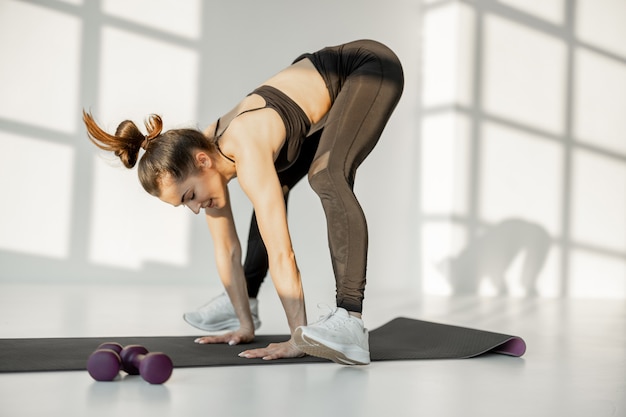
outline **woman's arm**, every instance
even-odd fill
[[[206,209],[206,220],[213,238],[216,262],[218,273],[240,321],[240,327],[238,331],[219,336],[200,338],[199,343],[226,343],[235,344],[252,341],[254,337],[254,326],[251,315],[245,277],[242,265],[241,247],[235,227],[230,201],[230,196],[226,194],[227,205],[220,209]]]
[[[286,210],[283,193],[274,165],[272,150],[267,146],[267,142],[256,140],[249,140],[246,144],[237,150],[237,174],[240,185],[253,204],[260,232],[268,252],[269,267],[272,280],[283,305],[292,334],[298,326],[307,325],[303,291],[300,273],[297,266],[288,229]],[[240,137],[246,137],[242,132],[238,132]]]

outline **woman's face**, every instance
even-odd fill
[[[195,174],[191,175],[181,182],[178,182],[169,175],[165,175],[162,179],[161,184],[161,194],[159,197],[161,200],[174,206],[185,205],[197,215],[201,209],[219,209],[224,207],[227,203],[227,190],[225,178],[209,163],[208,165],[200,165],[199,172]]]

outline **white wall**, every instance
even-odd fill
[[[470,292],[522,295],[532,292],[547,296],[626,298],[626,104],[626,3],[621,0],[485,0],[431,2],[422,10],[424,39],[421,141],[422,191],[420,195],[424,288],[427,293],[444,294]]]
[[[139,186],[135,170],[127,170],[111,156],[101,154],[88,141],[81,120],[81,109],[91,109],[98,121],[111,131],[126,117],[140,124],[149,113],[161,113],[167,128],[208,125],[269,76],[291,63],[299,54],[360,38],[374,38],[387,44],[399,54],[406,71],[406,92],[385,132],[381,143],[359,172],[356,188],[369,219],[371,237],[369,277],[370,288],[419,286],[418,268],[412,257],[416,221],[413,195],[418,183],[415,173],[417,86],[420,17],[418,2],[407,0],[292,1],[108,0],[28,1],[0,0],[0,145],[0,185],[3,203],[0,207],[0,282],[187,283],[219,282],[215,272],[211,240],[203,218],[183,208],[175,209],[146,194]],[[295,248],[306,286],[334,289],[322,207],[305,180],[292,192],[289,214]],[[245,243],[251,207],[235,182],[232,189],[239,233]]]

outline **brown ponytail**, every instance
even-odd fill
[[[132,168],[137,164],[139,153],[142,148],[146,151],[139,162],[138,173],[141,184],[148,193],[158,197],[160,193],[160,182],[164,174],[169,174],[177,181],[182,181],[197,170],[193,154],[193,150],[203,150],[209,152],[215,152],[215,145],[204,136],[200,131],[192,129],[176,129],[162,133],[163,124],[161,117],[155,114],[150,115],[145,123],[148,134],[144,136],[133,122],[128,120],[124,121],[118,126],[115,135],[108,134],[97,125],[90,113],[83,110],[83,120],[86,126],[89,138],[97,147],[106,151],[110,151],[120,158],[125,167]]]
[[[116,131],[115,135],[110,135],[99,127],[93,118],[91,114],[83,110],[83,120],[86,126],[89,138],[97,147],[106,151],[110,151],[120,158],[125,167],[129,168],[133,168],[137,162],[139,151],[145,138],[134,123],[128,120],[121,122]]]
[[[148,118],[144,123],[148,133],[145,137],[142,147],[144,150],[147,149],[147,146],[151,140],[156,138],[161,134],[163,125],[161,117],[155,114],[151,114]]]

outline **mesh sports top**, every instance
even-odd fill
[[[248,95],[256,94],[262,97],[265,101],[265,106],[246,110],[236,115],[235,118],[245,113],[268,108],[274,109],[282,119],[286,130],[286,136],[285,141],[274,163],[277,171],[281,171],[286,169],[293,164],[298,157],[303,142],[311,127],[311,123],[308,117],[300,107],[294,101],[281,91],[273,87],[264,84],[256,89]],[[235,161],[223,153],[219,147],[219,139],[229,127],[229,124],[218,136],[217,133],[220,121],[218,118],[215,130],[215,142],[217,149],[222,156],[234,163]]]

